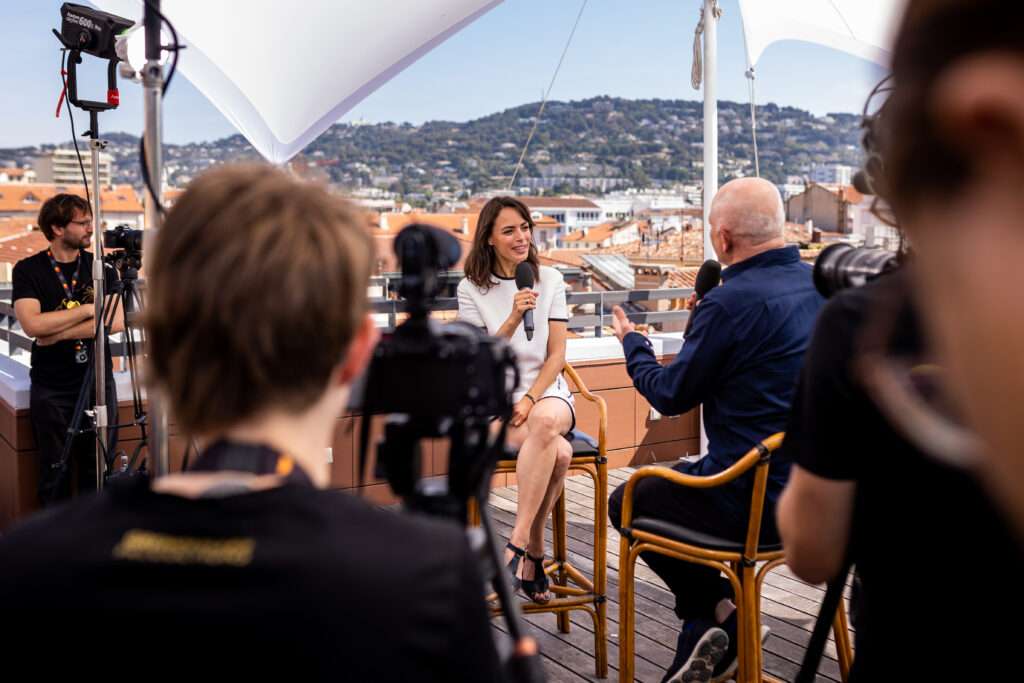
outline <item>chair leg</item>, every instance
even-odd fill
[[[564,486],[557,500],[552,512],[552,536],[554,560],[557,567],[554,578],[556,584],[563,587],[568,585],[568,578],[565,566],[567,559],[567,523],[566,514],[565,491]],[[570,630],[570,616],[568,611],[561,611],[556,613],[556,622],[560,632],[567,634]]]
[[[619,683],[633,683],[634,677],[634,646],[635,642],[634,625],[634,564],[636,556],[633,552],[628,538],[623,536],[620,542],[619,571]]]
[[[594,528],[594,573],[593,578],[596,607],[598,618],[598,627],[595,633],[595,661],[597,678],[606,678],[608,674],[607,633],[607,552],[606,547],[608,523],[607,505],[608,501],[607,486],[607,466],[602,456],[594,467],[596,494]]]
[[[844,600],[840,600],[834,619],[833,628],[841,679],[845,683],[849,678],[849,674],[853,659],[853,655]]]
[[[760,683],[760,677],[759,634],[755,632],[758,628],[758,623],[755,568],[751,566],[741,566],[739,572],[741,587],[741,595],[737,617],[737,634],[738,638],[737,649],[739,660],[737,683]]]

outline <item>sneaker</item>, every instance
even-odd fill
[[[714,625],[712,621],[701,619],[693,619],[684,623],[678,639],[676,655],[661,683],[706,683],[710,681],[716,665],[722,660],[729,645],[729,639],[724,630]]]
[[[734,677],[738,668],[737,645],[738,641],[737,632],[737,613],[735,609],[721,626],[729,640],[728,647],[722,659],[715,668],[711,683],[723,683]],[[762,648],[770,633],[769,626],[762,625],[760,629],[761,642]]]

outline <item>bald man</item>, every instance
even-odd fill
[[[713,201],[710,217],[712,243],[723,265],[723,285],[710,290],[692,312],[692,327],[679,354],[667,367],[659,365],[648,338],[636,332],[619,307],[614,310],[614,332],[623,344],[629,374],[639,392],[662,414],[677,415],[703,404],[703,418],[709,442],[708,453],[696,462],[680,462],[675,470],[696,475],[711,475],[728,468],[760,440],[784,429],[799,371],[817,313],[823,301],[813,286],[810,266],[801,262],[796,246],[786,246],[782,235],[785,219],[781,198],[775,186],[761,179],[738,179],[724,185]],[[736,669],[736,619],[731,586],[713,569],[646,552],[641,556],[676,595],[676,614],[683,620],[674,660],[663,681],[727,680]],[[712,490],[684,488],[660,479],[644,479],[635,489],[633,517],[656,518],[723,539],[741,542],[745,536],[749,513],[751,475]],[[761,534],[762,543],[778,543],[774,507],[789,475],[789,464],[776,457],[771,464]],[[608,512],[614,527],[620,528],[623,486],[612,494]]]

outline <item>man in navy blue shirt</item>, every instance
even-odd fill
[[[784,430],[796,382],[815,319],[823,300],[813,286],[810,266],[801,262],[797,248],[784,245],[784,211],[778,191],[768,181],[742,178],[726,184],[716,196],[710,214],[711,240],[723,265],[723,285],[710,290],[692,312],[692,326],[677,357],[665,368],[658,363],[649,340],[637,332],[619,307],[615,307],[614,329],[624,348],[628,372],[638,391],[662,414],[677,415],[702,404],[709,452],[697,462],[676,464],[676,471],[708,476],[728,468],[761,439]],[[736,619],[731,586],[715,569],[645,552],[642,557],[676,595],[676,614],[685,622],[678,639],[676,656],[664,681],[726,680],[736,669]],[[747,526],[753,477],[749,474],[728,485],[711,489],[684,488],[660,479],[644,479],[635,489],[634,516],[661,519],[720,537],[743,540]],[[790,463],[777,457],[771,464],[761,535],[762,542],[778,542],[773,509],[788,477]],[[623,485],[612,494],[608,512],[615,528],[620,528]]]

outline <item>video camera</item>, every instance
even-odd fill
[[[509,418],[512,408],[512,393],[518,381],[515,361],[510,346],[504,340],[488,336],[483,330],[461,321],[443,325],[429,317],[430,307],[443,285],[438,273],[456,264],[461,248],[451,235],[429,226],[414,223],[403,230],[395,239],[394,247],[403,271],[398,293],[405,299],[408,319],[378,343],[367,375],[363,403],[364,414],[389,414],[384,438],[378,449],[378,467],[396,494],[404,499],[407,507],[466,521],[468,499],[482,494],[498,457],[502,454],[504,434],[499,439],[490,434],[493,418]],[[451,441],[447,487],[425,485],[420,479],[420,439],[446,437]],[[362,457],[365,465],[369,420],[362,420]]]
[[[120,249],[125,251],[134,253],[142,251],[143,241],[143,230],[135,229],[127,225],[121,224],[112,229],[104,231],[103,236],[103,244],[106,249]]]
[[[427,225],[415,224],[406,227],[395,239],[394,248],[403,271],[398,292],[405,300],[408,319],[378,343],[366,377],[360,440],[360,478],[365,472],[372,414],[388,414],[384,436],[378,448],[378,468],[408,510],[452,519],[465,526],[469,521],[469,500],[475,500],[481,527],[469,530],[470,546],[483,557],[483,576],[493,584],[513,642],[521,642],[526,630],[501,560],[500,548],[486,504],[494,467],[504,452],[507,424],[513,410],[512,394],[519,380],[513,351],[504,339],[488,336],[484,330],[461,321],[442,325],[428,314],[443,285],[439,272],[456,264],[461,248],[452,235]],[[449,442],[448,476],[444,479],[421,479],[421,443],[424,438],[447,438]],[[513,655],[506,663],[505,680],[534,683],[545,680],[537,655]]]
[[[900,262],[896,253],[878,247],[862,247],[856,248],[846,243],[836,243],[822,250],[815,263],[813,273],[813,281],[818,292],[825,298],[829,298],[843,289],[853,286],[860,286],[898,267]]]

